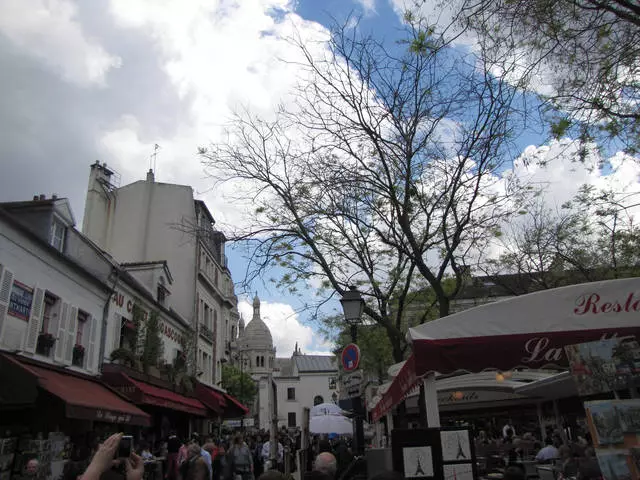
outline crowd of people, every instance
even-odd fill
[[[508,424],[502,429],[502,436],[490,435],[485,431],[479,431],[475,439],[476,445],[476,456],[485,459],[484,469],[489,471],[498,468],[505,468],[505,480],[524,480],[527,472],[523,462],[552,465],[557,478],[569,479],[574,478],[581,480],[598,480],[603,477],[588,432],[583,436],[578,436],[573,440],[569,440],[560,429],[547,428],[544,440],[530,431],[518,436],[514,427]]]

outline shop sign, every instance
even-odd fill
[[[30,313],[33,300],[33,289],[17,281],[14,281],[11,292],[8,310],[8,314],[26,321],[28,321],[30,317]]]
[[[121,424],[126,424],[131,423],[132,417],[131,415],[106,410],[102,410],[98,409],[96,412],[96,420],[106,422]]]
[[[166,322],[160,322],[160,330],[165,337],[179,344],[183,344],[183,333]],[[128,314],[132,314],[135,303],[132,299],[119,292],[115,292],[112,297],[112,302],[118,307],[126,311]],[[143,321],[146,321],[148,317],[148,312],[143,310]]]

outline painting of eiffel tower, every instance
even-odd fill
[[[419,447],[407,447],[403,448],[404,476],[406,478],[428,478],[434,476],[434,471],[432,453],[431,447],[423,446]]]
[[[444,430],[440,432],[443,461],[467,461],[471,460],[471,454],[469,436],[468,430]]]

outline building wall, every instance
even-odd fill
[[[163,343],[163,358],[167,363],[171,363],[175,360],[177,352],[183,349],[181,339],[187,334],[187,327],[160,309],[147,299],[140,296],[136,290],[122,281],[117,287],[111,298],[105,344],[104,361],[108,362],[112,351],[120,347],[120,334],[123,321],[132,321],[133,305],[138,304],[147,316],[154,310],[159,313],[161,336]]]
[[[79,309],[90,315],[90,322],[94,321],[94,346],[89,350],[90,327],[83,326],[82,343],[85,348],[85,362],[83,368],[71,367],[85,372],[90,365],[92,374],[98,372],[99,342],[102,331],[103,309],[109,298],[108,289],[91,281],[38,242],[29,239],[19,230],[0,220],[0,264],[14,273],[14,279],[29,288],[42,289],[61,299],[60,305],[54,309],[49,311],[50,333],[57,337],[61,331],[53,327],[62,314],[59,308],[63,303],[69,304],[69,316],[72,309]],[[26,320],[7,313],[0,335],[0,348],[13,351],[22,350],[28,325]],[[55,359],[56,344],[49,357],[23,352],[25,354],[51,363],[70,364]],[[33,302],[31,312],[33,315]]]
[[[275,378],[278,388],[278,421],[279,427],[289,427],[288,420],[288,414],[292,412],[296,414],[296,426],[300,427],[302,422],[302,417],[304,408],[310,408],[314,406],[314,400],[316,396],[322,396],[323,402],[332,403],[332,394],[338,390],[330,388],[330,379],[337,377],[338,373],[339,372],[301,373],[298,378]],[[288,400],[288,388],[295,388],[295,400]],[[334,382],[333,386],[338,386]]]
[[[139,181],[118,189],[106,201],[106,207],[102,210],[92,205],[90,210],[99,217],[91,219],[92,229],[82,229],[87,235],[99,244],[104,244],[104,249],[120,263],[166,260],[174,280],[171,292],[172,307],[184,318],[194,322],[195,310],[195,275],[196,271],[195,236],[192,230],[195,220],[195,212],[193,204],[193,192],[191,187],[145,181]],[[104,241],[98,236],[103,229],[106,233]],[[102,229],[101,224],[106,224],[106,228]]]

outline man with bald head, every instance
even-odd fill
[[[325,474],[329,478],[333,480],[335,477],[337,470],[337,461],[335,457],[332,453],[326,452],[321,452],[317,457],[314,464],[314,470],[321,473]]]

